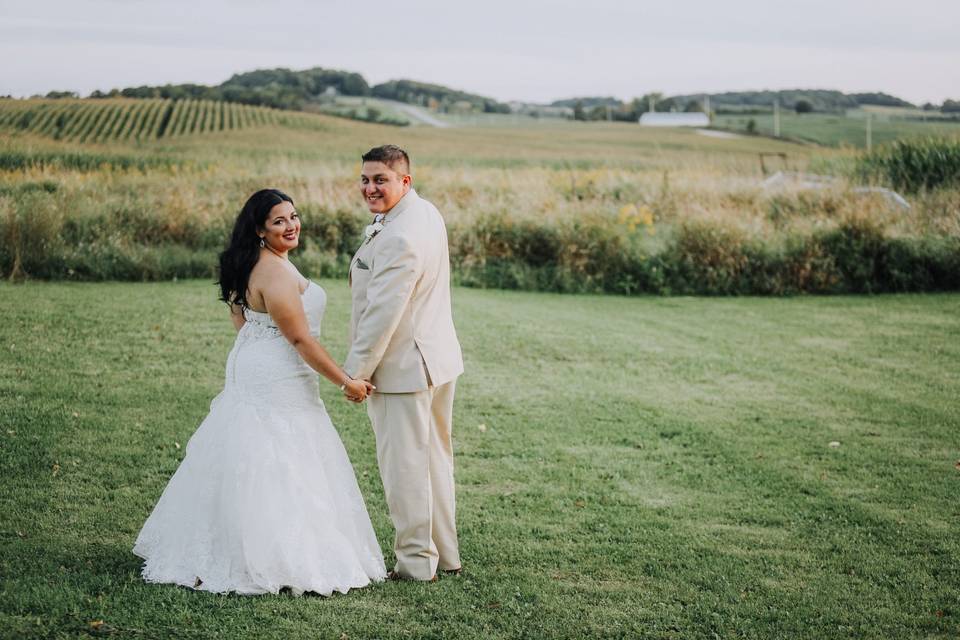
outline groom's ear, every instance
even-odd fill
[[[407,175],[403,175],[401,178],[402,182],[405,187],[408,187],[412,185],[412,176],[408,174]]]

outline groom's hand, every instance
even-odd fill
[[[347,400],[356,403],[362,403],[368,394],[368,381],[352,379],[344,384],[343,392]]]

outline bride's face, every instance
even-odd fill
[[[284,201],[272,207],[260,232],[261,237],[268,246],[275,251],[281,253],[297,247],[299,243],[299,237],[301,226],[299,215],[291,203]]]

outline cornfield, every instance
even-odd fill
[[[960,138],[928,138],[916,140],[901,140],[880,148],[861,157],[858,164],[858,172],[862,178],[878,181],[911,193],[945,187],[960,187]]]
[[[0,103],[0,133],[25,132],[64,141],[82,143],[107,143],[173,139],[200,134],[206,134],[265,126],[288,126],[312,128],[323,128],[312,114],[282,111],[270,108],[207,100],[119,99],[93,100],[89,99],[63,100],[34,99],[26,100],[2,99]]]

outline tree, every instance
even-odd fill
[[[608,112],[608,105],[597,104],[591,109],[588,114],[588,119],[596,121],[606,120]]]
[[[794,107],[797,114],[810,113],[814,111],[813,106],[811,102],[804,99],[800,99],[795,103]]]
[[[906,107],[911,108],[915,106],[911,103],[886,93],[877,92],[871,93],[863,93],[851,94],[849,97],[853,98],[858,104],[863,105],[891,106],[896,107]]]
[[[691,101],[687,102],[684,111],[688,113],[693,113],[704,112],[704,108],[700,102],[696,100]]]
[[[651,101],[655,111],[669,111],[674,105],[674,101],[671,99],[666,99],[662,93],[658,92],[652,92],[647,94],[646,94],[640,98],[643,108],[640,113],[644,113],[650,110]]]
[[[644,112],[645,114],[647,107],[642,98],[633,98],[626,106],[626,111],[630,120],[637,121]]]
[[[574,106],[573,114],[574,116],[574,120],[581,121],[586,120],[586,115],[583,106],[582,101],[578,101]]]
[[[941,107],[941,113],[960,113],[960,101],[956,100],[946,99]]]

